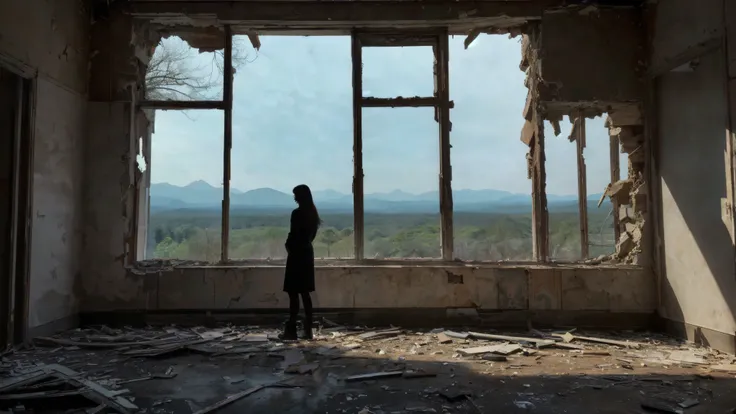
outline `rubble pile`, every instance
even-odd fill
[[[530,409],[567,403],[562,397],[589,390],[614,389],[645,397],[640,401],[631,399],[629,409],[659,407],[659,412],[683,413],[691,407],[701,406],[714,399],[713,392],[699,384],[716,376],[736,374],[733,356],[678,343],[660,335],[604,335],[578,332],[574,329],[550,330],[530,329],[522,334],[438,328],[430,331],[415,331],[393,326],[381,329],[340,325],[325,319],[312,341],[280,341],[277,329],[254,326],[134,328],[114,329],[104,326],[77,329],[52,337],[36,338],[34,348],[16,350],[3,354],[0,369],[0,412],[173,413],[184,412],[202,414],[215,412],[269,389],[322,389],[326,403],[343,413],[490,412],[488,398],[503,398],[505,404],[516,409]],[[203,374],[196,369],[214,364],[217,375],[208,380],[208,389],[220,383],[229,393],[205,404],[188,401],[195,396],[151,398],[152,385],[180,381],[178,388]],[[500,380],[500,386],[522,388],[505,392],[479,384],[483,378]],[[553,378],[565,378],[564,388],[553,389]],[[187,400],[188,408],[174,408],[179,400]],[[74,403],[58,403],[73,397]]]

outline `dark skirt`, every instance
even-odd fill
[[[290,252],[287,256],[284,280],[283,291],[291,293],[300,293],[313,292],[315,287],[314,251],[311,244],[294,250]]]

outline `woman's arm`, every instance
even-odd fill
[[[290,251],[290,248],[293,244],[294,238],[296,235],[296,210],[293,210],[291,214],[290,221],[290,230],[287,237],[285,244],[285,247],[287,251],[287,255]]]

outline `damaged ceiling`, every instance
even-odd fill
[[[316,34],[362,28],[448,28],[451,34],[466,34],[472,30],[490,33],[507,33],[532,21],[541,19],[543,11],[555,8],[588,6],[597,4],[603,6],[629,6],[642,4],[642,0],[606,1],[595,2],[580,0],[446,1],[339,1],[329,2],[306,0],[246,0],[226,2],[214,0],[96,0],[98,13],[103,14],[114,7],[119,7],[137,17],[162,26],[175,27],[206,27],[231,25],[235,34],[245,34],[254,31],[283,31]]]

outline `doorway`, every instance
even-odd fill
[[[32,80],[6,69],[0,67],[0,349],[24,341],[27,328],[27,305],[29,257],[31,165],[32,154],[30,113]]]

